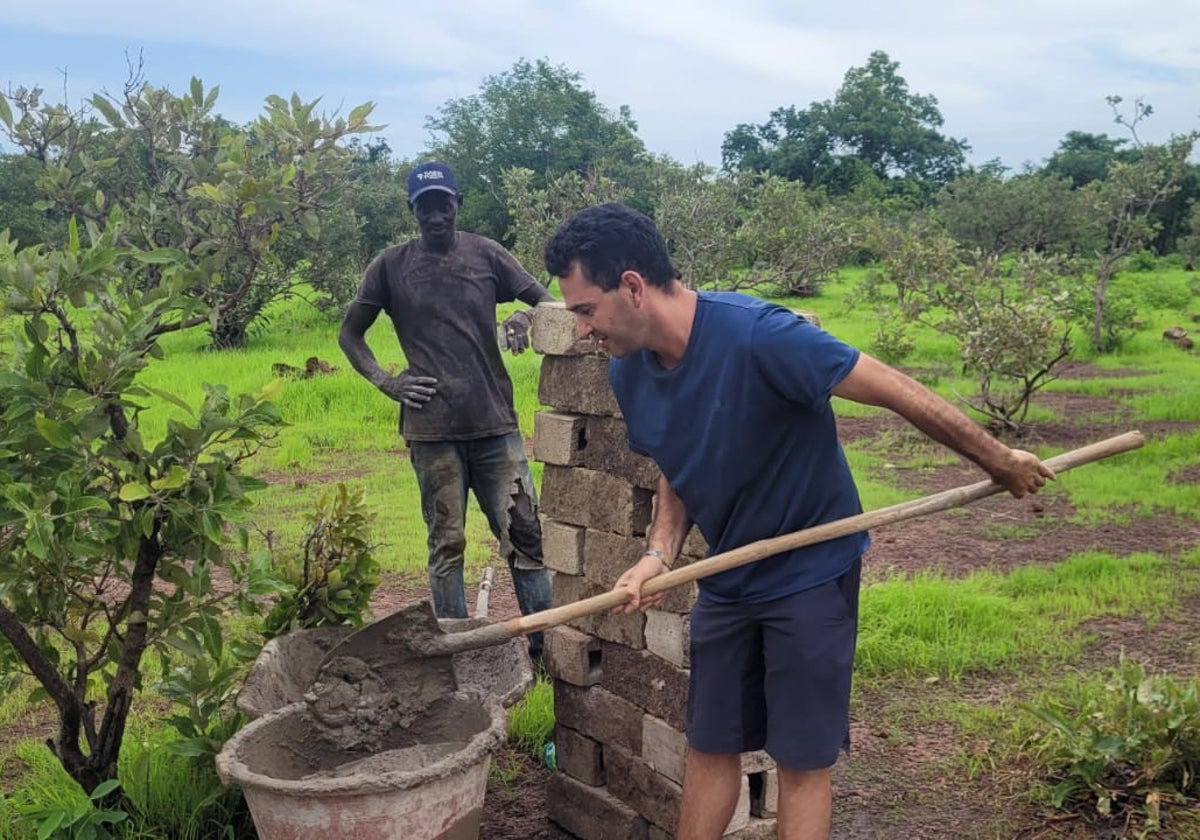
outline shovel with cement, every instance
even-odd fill
[[[448,686],[434,675],[449,670],[449,657],[454,653],[502,644],[513,638],[612,610],[626,603],[630,594],[624,590],[611,590],[606,593],[511,620],[452,633],[443,633],[427,601],[400,610],[351,634],[327,653],[320,671],[332,679],[340,658],[351,657],[389,685],[402,684],[432,701]],[[1006,489],[989,479],[913,500],[756,542],[684,566],[651,579],[643,586],[642,595],[649,595],[796,548],[958,507],[1002,492]],[[1143,446],[1144,438],[1138,431],[1132,431],[1054,457],[1044,461],[1056,474]]]

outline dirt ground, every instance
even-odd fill
[[[897,700],[860,694],[852,710],[852,753],[840,761],[834,773],[834,840],[1009,838],[1013,840],[1079,840],[1122,836],[1118,830],[1039,810],[1023,796],[1025,780],[1015,768],[998,768],[972,780],[946,771],[962,749],[986,751],[987,744],[963,744],[952,726],[905,726],[883,716],[883,708]],[[1076,552],[1096,548],[1119,556],[1148,551],[1173,557],[1200,543],[1200,522],[1166,514],[1098,525],[1069,523],[1073,510],[1066,494],[1045,494],[1020,500],[998,495],[965,508],[878,529],[865,564],[867,581],[931,569],[955,578],[988,568],[1002,573],[1022,565],[1055,563]],[[1098,621],[1087,627],[1094,638],[1077,668],[1104,668],[1116,663],[1120,651],[1154,669],[1191,677],[1200,673],[1200,597],[1192,597],[1183,615],[1150,626],[1136,618]],[[547,769],[516,753],[504,753],[496,758],[507,768],[520,768],[514,782],[492,785],[486,797],[482,840],[542,840],[549,837],[544,819]],[[1132,429],[1118,402],[1088,396],[1044,395],[1040,402],[1073,421],[1045,424],[1032,430],[1024,445],[1045,444],[1070,450]],[[882,452],[889,449],[910,454],[928,444],[896,418],[846,419],[838,428],[845,443],[867,438]],[[897,483],[927,493],[979,481],[983,474],[965,461],[957,465],[928,470],[896,470]],[[923,686],[913,691],[944,692],[948,698],[986,703],[1007,695],[1012,687],[968,679],[951,686]],[[380,588],[375,609],[385,612],[422,595],[419,583],[395,581]],[[501,619],[518,615],[508,576],[499,573],[491,597],[491,617]],[[1148,439],[1195,427],[1173,423],[1141,424]],[[1200,482],[1200,455],[1197,463],[1165,479],[1178,482]]]

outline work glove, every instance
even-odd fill
[[[511,351],[514,355],[519,354],[526,350],[530,345],[529,332],[533,318],[531,310],[523,310],[517,312],[503,321],[501,325],[502,345]]]
[[[395,376],[387,377],[378,384],[378,388],[389,397],[409,408],[420,410],[436,393],[436,386],[439,382],[435,377],[414,375],[410,370],[406,370]]]

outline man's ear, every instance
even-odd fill
[[[638,271],[632,270],[625,270],[620,277],[620,287],[628,291],[635,307],[640,307],[645,298],[645,293],[647,284],[645,279]]]

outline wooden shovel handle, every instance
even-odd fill
[[[650,579],[642,587],[642,595],[649,595],[793,549],[964,505],[1004,491],[1004,487],[989,479],[924,497],[771,538],[761,540],[707,558]],[[624,604],[631,594],[623,588],[505,622],[503,632],[508,637],[526,634],[610,610]],[[1140,448],[1145,438],[1136,430],[1061,454],[1043,462],[1057,474],[1118,454]]]

